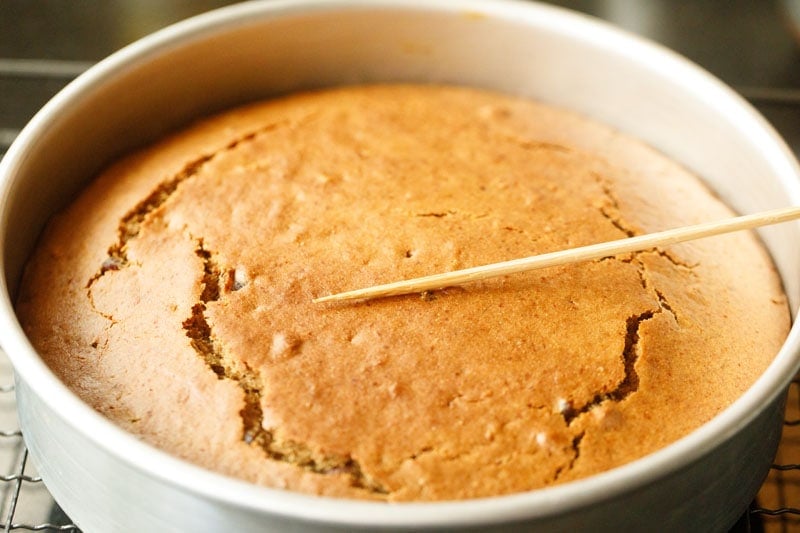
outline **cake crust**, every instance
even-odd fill
[[[340,291],[536,254],[726,217],[733,214],[688,171],[642,143],[578,115],[538,103],[474,89],[439,86],[387,85],[350,87],[300,94],[243,107],[200,122],[112,165],[50,224],[27,268],[16,307],[24,329],[49,366],[88,404],[143,440],[206,468],[264,485],[324,495],[392,501],[460,499],[502,495],[570,481],[624,464],[681,438],[731,404],[764,371],[785,339],[790,319],[778,277],[765,251],[752,233],[741,232],[655,250],[484,281],[429,293],[342,304],[314,305],[312,298]]]

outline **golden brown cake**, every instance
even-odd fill
[[[771,261],[753,234],[742,232],[671,247],[478,282],[429,293],[350,303],[314,304],[312,297],[721,218],[732,215],[690,172],[643,144],[575,114],[532,102],[466,88],[392,85],[348,88],[292,96],[237,109],[195,125],[111,166],[49,225],[27,269],[17,306],[26,333],[54,371],[88,404],[145,441],[206,468],[268,486],[334,496],[394,501],[460,499],[505,494],[566,482],[624,464],[679,439],[720,412],[746,390],[776,354],[790,326],[787,305]]]

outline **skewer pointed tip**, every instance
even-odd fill
[[[689,226],[680,227],[669,230],[553,252],[440,274],[437,274],[319,297],[311,300],[315,304],[328,302],[385,297],[439,289],[450,285],[454,285],[551,266],[561,265],[613,256],[623,253],[635,252],[706,237],[799,219],[800,215],[800,206],[792,206],[787,208],[778,209]]]

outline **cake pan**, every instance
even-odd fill
[[[334,0],[272,1],[238,4],[181,22],[132,44],[87,71],[49,102],[22,131],[0,165],[0,341],[15,366],[20,423],[32,457],[56,500],[83,531],[238,531],[398,530],[595,531],[725,531],[747,507],[765,477],[779,440],[785,392],[798,367],[798,332],[796,326],[770,367],[736,403],[690,435],[643,459],[586,479],[533,492],[461,502],[386,504],[322,498],[250,485],[182,462],[126,434],[87,406],[62,384],[37,355],[15,319],[13,302],[23,266],[49,216],[60,208],[108,161],[196,118],[243,102],[302,89],[354,83],[403,81],[452,83],[495,89],[574,109],[644,140],[698,173],[730,206],[743,213],[800,203],[800,178],[794,157],[768,123],[731,89],[676,54],[588,17],[549,6],[505,0],[380,0],[365,2]],[[781,273],[792,310],[800,303],[800,226],[785,223],[760,232]]]

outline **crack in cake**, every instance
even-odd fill
[[[26,270],[17,309],[26,333],[55,373],[91,406],[141,439],[200,466],[262,485],[331,496],[392,501],[466,499],[525,491],[590,476],[646,455],[686,435],[728,406],[763,372],[784,341],[791,321],[778,276],[755,235],[745,232],[412,295],[343,304],[313,305],[312,298],[353,288],[495,262],[726,217],[733,213],[690,172],[648,146],[587,118],[535,102],[480,90],[447,86],[385,85],[349,87],[293,95],[242,107],[202,121],[113,164],[49,224]]]

